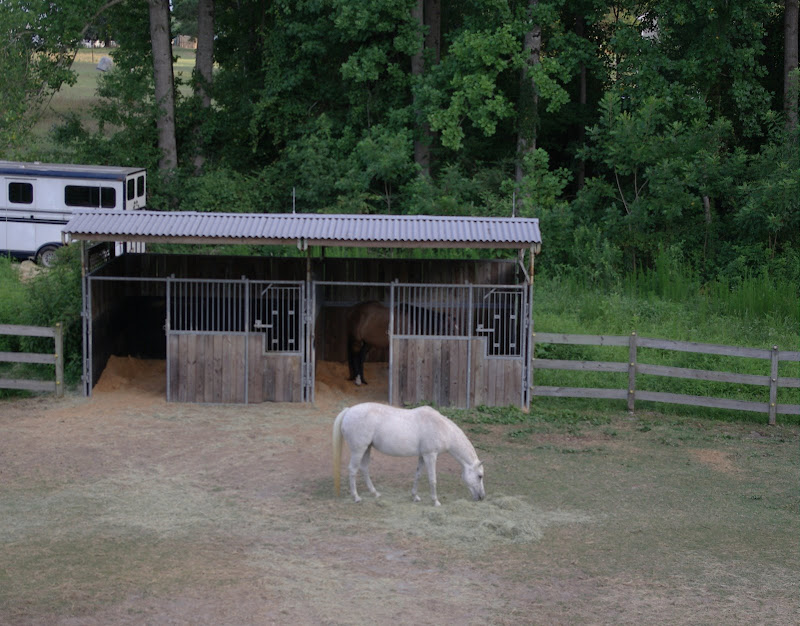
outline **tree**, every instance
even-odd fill
[[[214,0],[199,0],[198,5],[196,62],[193,79],[195,95],[199,101],[200,111],[195,128],[195,136],[197,143],[196,152],[194,158],[194,167],[197,174],[201,172],[206,158],[202,139],[201,126],[207,117],[211,104],[211,89],[213,78],[214,46]]]
[[[166,175],[177,168],[178,158],[175,129],[175,99],[173,65],[170,29],[169,0],[148,0],[152,51],[153,72],[155,91],[155,101],[159,111],[156,122],[158,133],[158,146],[162,153],[159,163],[160,170]]]
[[[790,134],[796,134],[798,127],[798,5],[798,0],[785,0],[784,27],[784,111],[787,129]]]
[[[515,215],[518,211],[518,203],[522,202],[521,191],[521,186],[524,175],[523,164],[527,156],[536,150],[539,94],[536,83],[535,73],[540,63],[542,40],[541,26],[538,21],[536,11],[539,0],[529,0],[527,14],[530,25],[524,36],[524,51],[525,63],[520,71],[520,100],[519,105],[520,119],[518,124],[517,145],[517,153],[515,167],[515,180],[517,193],[520,197],[514,207]]]

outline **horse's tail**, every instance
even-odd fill
[[[336,496],[340,495],[341,454],[342,452],[342,442],[341,423],[348,408],[344,408],[337,416],[333,424],[332,440],[333,450],[333,467],[334,489]]]

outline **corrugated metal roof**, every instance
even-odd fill
[[[508,217],[408,216],[380,215],[305,214],[259,214],[94,210],[89,209],[76,212],[63,230],[72,240],[118,241],[142,241],[176,243],[228,243],[330,245],[377,247],[435,247],[538,248],[541,242],[538,220],[533,218]]]

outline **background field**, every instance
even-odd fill
[[[97,122],[88,113],[97,100],[96,92],[98,78],[103,74],[96,67],[102,56],[110,56],[110,49],[97,48],[99,49],[78,49],[72,68],[76,74],[77,80],[74,85],[62,87],[52,98],[44,108],[41,116],[34,128],[34,137],[37,143],[45,149],[54,147],[48,135],[55,126],[63,121],[63,116],[68,113],[77,114],[86,129],[97,131]],[[189,79],[194,66],[195,51],[190,49],[181,49],[175,48],[173,52],[177,58],[174,67],[175,75],[185,81]],[[183,93],[189,93],[189,88],[182,88]],[[109,128],[109,132],[115,129]]]
[[[423,503],[413,504],[408,496],[415,460],[375,456],[372,475],[384,497],[357,505],[331,493],[330,426],[340,407],[380,395],[380,385],[354,390],[336,376],[319,382],[317,405],[204,406],[163,402],[163,364],[114,359],[91,398],[3,400],[0,406],[0,453],[3,562],[0,571],[0,622],[7,624],[221,624],[285,623],[308,624],[424,623],[503,624],[622,624],[797,623],[798,527],[797,474],[800,432],[796,426],[770,427],[655,414],[534,407],[529,416],[508,408],[453,413],[470,437],[487,467],[487,501],[473,504],[459,481],[459,465],[445,455],[439,466],[440,509],[431,506],[423,483]]]

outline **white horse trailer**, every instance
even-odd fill
[[[70,219],[74,209],[97,208],[123,210],[137,210],[146,208],[146,170],[141,168],[86,165],[53,164],[0,161],[0,254],[12,256],[19,259],[33,259],[46,267],[51,264],[55,250],[62,245],[62,228]]]

